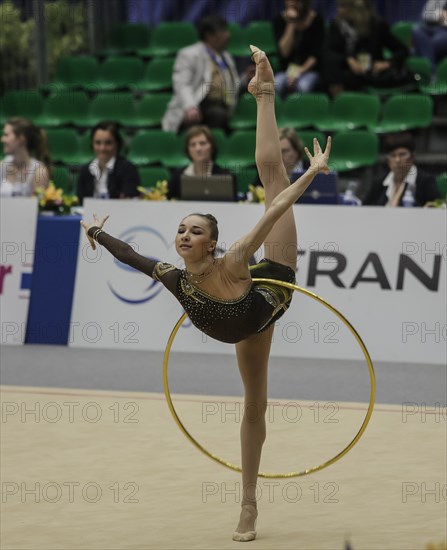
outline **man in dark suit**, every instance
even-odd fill
[[[392,206],[390,207],[402,206],[403,197],[409,190],[414,200],[414,206],[424,206],[427,202],[440,198],[440,192],[433,176],[420,170],[415,163],[415,149],[413,137],[409,132],[388,135],[384,144],[387,155],[388,174],[374,180],[372,185],[363,201],[363,205]]]
[[[122,146],[122,139],[118,129],[118,125],[114,122],[105,121],[97,124],[91,131],[91,138],[92,148],[95,158],[89,163],[82,166],[79,174],[77,186],[77,195],[82,205],[84,197],[107,198],[118,199],[138,196],[137,186],[141,184],[137,167],[119,154]]]

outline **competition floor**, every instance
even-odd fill
[[[238,517],[240,497],[239,475],[209,460],[187,441],[172,419],[162,393],[161,353],[89,351],[45,346],[7,347],[1,349],[2,416],[1,435],[2,517],[0,548],[11,549],[145,549],[240,548],[230,539]],[[258,486],[259,510],[258,537],[249,547],[264,549],[338,549],[367,550],[384,549],[415,550],[445,543],[447,526],[446,503],[447,428],[445,368],[426,365],[377,364],[377,406],[364,436],[349,454],[330,467],[309,476],[284,480],[260,479]],[[267,420],[268,436],[261,469],[265,471],[299,470],[323,462],[340,451],[354,436],[365,415],[369,384],[365,365],[352,362],[272,359]],[[240,381],[232,357],[173,354],[170,373],[174,403],[186,427],[209,449],[231,462],[239,463],[238,433],[242,414]]]

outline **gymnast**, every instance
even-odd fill
[[[256,485],[262,449],[266,434],[265,414],[267,406],[267,370],[275,320],[280,318],[290,305],[293,291],[286,288],[264,283],[253,283],[251,278],[267,278],[294,283],[297,257],[297,234],[292,206],[301,196],[319,172],[327,173],[331,141],[329,137],[324,152],[315,138],[313,145],[313,155],[305,148],[311,166],[295,183],[290,183],[282,160],[274,107],[274,75],[266,53],[251,45],[257,72],[249,85],[249,91],[257,101],[256,163],[265,189],[265,213],[252,230],[236,241],[220,259],[215,257],[218,234],[217,220],[210,214],[190,214],[180,221],[175,241],[176,251],[184,261],[185,269],[179,269],[170,264],[149,259],[136,253],[130,245],[107,234],[102,229],[108,216],[100,221],[95,214],[92,224],[80,221],[94,250],[97,241],[118,259],[160,282],[176,297],[196,327],[211,337],[227,343],[235,343],[237,360],[244,387],[244,415],[241,427],[242,494],[240,519],[232,539],[236,541],[255,540],[257,514]],[[249,266],[249,259],[263,244],[265,257],[254,266]],[[257,410],[256,418],[250,418],[250,411]]]

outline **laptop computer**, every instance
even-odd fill
[[[300,204],[339,204],[337,188],[337,176],[336,172],[331,172],[327,175],[323,174],[317,174],[308,188],[297,202]],[[295,181],[303,173],[297,173],[296,178],[292,181]]]
[[[182,175],[180,177],[180,200],[211,201],[235,201],[233,178],[230,174],[222,174],[220,175],[211,175],[206,177]]]

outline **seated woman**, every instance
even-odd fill
[[[387,159],[388,173],[374,180],[372,185],[363,202],[364,205],[370,205],[396,207],[402,206],[402,200],[406,192],[410,191],[414,202],[414,206],[424,206],[426,202],[433,201],[441,196],[434,177],[420,170],[415,163],[415,147],[413,137],[409,132],[388,135],[384,143]]]
[[[351,91],[360,90],[366,86],[385,87],[399,86],[411,83],[413,78],[405,66],[405,60],[409,53],[407,48],[393,35],[387,22],[377,16],[369,0],[337,0],[337,14],[328,31],[324,49],[324,76],[329,92],[333,97],[346,90]],[[393,56],[389,59],[384,59],[384,49],[388,49]]]
[[[44,131],[25,118],[13,117],[6,122],[3,129],[2,141],[5,157],[0,163],[0,193],[1,197],[28,196],[34,195],[37,187],[46,187],[49,182],[49,171],[51,164],[46,135]]]
[[[285,10],[275,18],[274,29],[279,54],[280,71],[275,76],[275,85],[277,93],[284,97],[290,93],[308,93],[315,89],[320,79],[318,67],[321,46],[324,40],[325,26],[324,19],[311,8],[312,0],[285,0]]]
[[[233,200],[237,202],[237,186],[235,177],[230,171],[223,168],[215,163],[218,153],[217,145],[214,137],[211,131],[207,126],[201,125],[197,125],[188,129],[185,133],[185,153],[192,162],[185,168],[174,170],[168,185],[168,198],[180,198],[180,183],[182,175],[205,177],[213,175],[231,175],[233,182]]]
[[[140,178],[136,166],[119,154],[123,144],[117,123],[110,121],[104,121],[97,124],[91,131],[91,144],[95,158],[89,163],[82,166],[79,174],[77,186],[77,195],[81,204],[85,197],[120,199],[135,197],[139,195],[137,188],[140,184]]]

